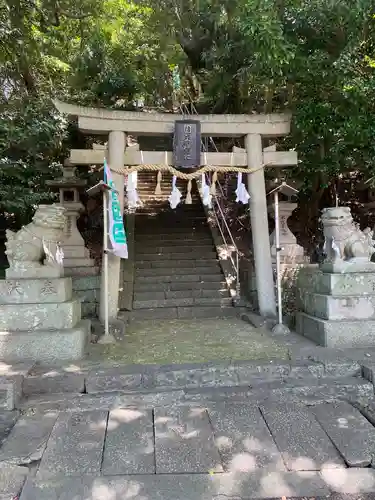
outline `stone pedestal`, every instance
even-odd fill
[[[72,283],[71,278],[29,279],[9,279],[0,281],[0,359],[7,361],[16,361],[28,359],[37,361],[48,362],[80,359],[83,355],[90,336],[90,321],[81,319],[81,305],[79,300],[72,298]]]
[[[300,271],[298,282],[301,312],[297,313],[297,331],[307,337],[321,345],[328,347],[366,347],[375,345],[375,272],[341,273],[328,273],[324,272],[316,266],[310,266]]]

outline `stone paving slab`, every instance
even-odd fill
[[[217,446],[226,471],[231,472],[250,472],[256,469],[278,470],[285,471],[285,465],[273,439],[257,406],[250,406],[247,404],[225,404],[221,403],[209,409],[209,417],[214,429],[215,439],[216,446]]]
[[[228,473],[211,475],[205,474],[187,474],[177,475],[173,474],[117,477],[73,478],[43,482],[33,478],[28,479],[19,500],[126,500],[240,500],[271,498],[279,497],[329,495],[329,490],[319,474],[313,472],[303,473],[283,472],[265,473],[253,472],[246,474],[232,474]]]
[[[375,429],[370,423],[357,409],[345,402],[338,402],[334,403],[319,405],[311,408],[311,412],[315,415],[317,419],[328,435],[342,456],[349,467],[366,467],[371,464],[375,453]]]
[[[201,368],[196,367],[192,369],[164,371],[156,372],[153,377],[155,385],[161,387],[187,388],[192,387],[209,387],[238,385],[239,383],[238,375],[234,369],[228,366],[211,366],[213,367]]]
[[[324,367],[324,374],[330,376],[340,377],[353,376],[357,376],[361,375],[361,365],[356,357],[352,357],[350,350],[321,347],[302,348],[296,357],[298,360],[309,359],[321,363]]]
[[[122,373],[125,371],[121,368],[110,370],[106,373],[90,373],[86,379],[86,391],[88,394],[92,394],[117,391],[123,391],[141,389],[142,379],[142,375],[138,373],[131,374],[127,373]]]
[[[19,419],[13,428],[10,434],[4,443],[0,450],[0,462],[4,462],[16,465],[28,464],[41,459],[49,437],[59,414],[52,412],[43,415],[38,415],[24,416]]]
[[[156,469],[156,473],[206,473],[210,471],[222,472],[223,470],[219,453],[215,445],[213,432],[206,409],[190,407],[192,408],[171,407],[163,409],[155,409],[154,416]]]
[[[90,412],[76,412],[71,414],[63,413],[59,415],[50,437],[37,474],[40,478],[47,478],[53,476],[78,476],[92,474],[99,474],[101,467],[102,454],[104,442],[108,413],[104,411],[94,411]]]
[[[17,410],[13,410],[15,411],[6,411],[0,412],[0,447],[7,437],[17,421],[19,417],[20,412]]]
[[[0,376],[0,409],[13,410],[18,407],[22,396],[22,384],[23,378],[21,375],[5,376]]]
[[[346,494],[375,493],[375,470],[368,468],[350,468],[348,469],[326,469],[321,472],[321,476],[328,488],[334,492]]]
[[[153,426],[153,418],[152,411],[148,411],[135,409],[118,409],[110,412],[109,417],[103,457],[102,471],[104,475],[147,474],[151,474],[155,473],[154,441]]]
[[[146,408],[153,409],[151,408],[163,407],[174,404],[178,404],[184,401],[185,393],[181,390],[176,391],[126,394],[120,394],[115,392],[95,395],[83,394],[71,395],[59,394],[36,396],[28,398],[20,408],[27,413],[37,413],[42,414],[49,411],[72,412],[99,410],[109,410],[118,408],[135,407],[144,409]]]
[[[17,500],[22,489],[28,472],[27,468],[15,466],[8,465],[0,465],[0,500]]]
[[[306,408],[300,406],[289,404],[273,405],[261,405],[261,411],[279,450],[281,451],[284,461],[288,470],[300,471],[307,470],[320,470],[323,468],[329,468],[342,467],[344,463],[338,452],[325,433],[315,418]]]
[[[42,367],[35,367],[28,376],[24,378],[23,385],[23,392],[24,396],[29,396],[33,394],[58,393],[65,392],[76,393],[80,393],[84,392],[85,384],[85,378],[84,374],[80,373],[71,372],[63,368],[61,369]]]

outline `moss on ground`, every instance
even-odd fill
[[[288,350],[286,346],[273,340],[265,329],[257,329],[239,319],[217,319],[165,320],[136,322],[128,326],[125,336],[114,345],[91,345],[88,359],[94,361],[110,361],[125,364],[160,364],[238,360],[254,360],[275,358],[288,359]]]

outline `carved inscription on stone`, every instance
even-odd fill
[[[43,287],[41,289],[40,293],[43,295],[47,295],[56,294],[56,290],[51,281],[50,280],[46,280],[44,283]]]
[[[17,295],[22,295],[23,292],[22,291],[21,285],[19,281],[7,281],[7,294],[10,295],[16,294]]]

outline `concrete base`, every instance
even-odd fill
[[[340,321],[326,320],[314,317],[305,313],[297,313],[297,321],[296,326],[297,332],[314,341],[318,344],[327,347],[341,348],[360,347],[366,347],[375,346],[375,320],[342,320]]]
[[[49,363],[54,361],[69,360],[77,360],[82,358],[90,338],[91,325],[89,320],[82,320],[73,328],[53,331],[41,330],[31,332],[21,331],[0,331],[0,358],[4,361],[16,361],[28,359]]]
[[[50,266],[34,263],[31,265],[24,265],[20,264],[16,269],[10,268],[6,269],[5,273],[7,279],[39,279],[44,278],[48,279],[53,278],[59,278],[64,276],[64,268],[56,266],[57,267]]]
[[[304,312],[308,314],[322,319],[331,320],[362,320],[375,319],[375,296],[372,291],[372,295],[335,296],[315,293],[309,293],[305,290],[304,295]]]
[[[338,260],[334,262],[325,262],[320,265],[321,272],[328,273],[375,273],[375,263],[369,261],[368,258],[355,258],[346,261],[338,259]]]
[[[73,328],[81,318],[81,302],[77,299],[59,303],[31,304],[6,304],[0,306],[0,330],[21,331],[48,330],[60,330]]]
[[[51,278],[49,279],[25,279],[15,280],[17,279],[0,280],[0,304],[29,304],[52,303],[61,303],[69,300],[72,295],[72,281],[68,278]]]

